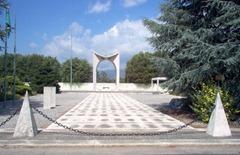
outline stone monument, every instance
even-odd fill
[[[44,87],[43,98],[43,108],[46,109],[50,109],[56,106],[56,87]]]
[[[99,54],[95,52],[93,54],[93,89],[96,90],[97,76],[97,68],[100,62],[104,61],[105,60],[111,61],[110,62],[114,65],[116,72],[116,84],[117,88],[118,88],[120,81],[120,56],[119,52],[117,52],[113,54],[108,56],[104,56]]]

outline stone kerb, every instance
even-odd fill
[[[44,87],[43,98],[43,108],[46,109],[50,109],[56,106],[56,87]]]

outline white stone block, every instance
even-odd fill
[[[46,109],[50,109],[56,106],[56,87],[44,87],[43,98],[43,108]]]
[[[208,134],[214,137],[222,137],[231,136],[231,132],[226,116],[222,102],[220,96],[219,92],[215,101],[215,107],[211,115],[208,125],[207,130],[207,134]]]

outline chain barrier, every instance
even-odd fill
[[[61,123],[60,123],[46,115],[46,114],[34,107],[32,107],[36,112],[51,122],[63,128],[79,134],[82,134],[90,136],[156,136],[166,134],[168,134],[179,131],[180,130],[187,127],[197,121],[197,119],[193,120],[188,123],[183,125],[176,128],[171,129],[167,131],[163,131],[149,132],[139,132],[135,133],[135,132],[116,133],[98,132],[88,132],[72,128],[65,125]]]
[[[15,116],[16,116],[16,115],[20,110],[22,108],[18,108],[14,113],[9,116],[6,120],[0,123],[0,127],[4,125],[8,122]]]

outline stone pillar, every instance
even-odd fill
[[[44,87],[43,100],[43,109],[50,109],[56,106],[56,87]]]
[[[97,76],[97,67],[99,62],[99,58],[97,57],[95,53],[93,53],[93,90],[97,91],[96,90]]]
[[[231,132],[226,116],[222,102],[220,96],[220,95],[218,92],[215,102],[215,107],[211,115],[208,125],[207,130],[207,134],[208,134],[214,137],[222,137],[231,136]]]
[[[113,61],[114,66],[115,64],[116,70],[116,81],[117,89],[119,89],[120,79],[120,54],[121,53],[117,52],[116,51],[117,55]]]

